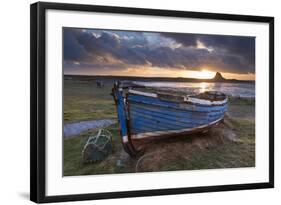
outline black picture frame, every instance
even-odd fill
[[[84,200],[91,200],[115,198],[148,196],[192,193],[251,189],[270,188],[274,188],[274,18],[272,17],[210,13],[164,10],[147,9],[88,5],[76,4],[54,3],[40,2],[31,5],[30,10],[30,62],[31,66],[30,75],[30,158],[30,199],[35,202],[39,203]],[[260,22],[269,23],[269,103],[269,166],[269,181],[261,183],[236,184],[215,186],[193,187],[150,190],[98,193],[52,196],[46,196],[46,192],[45,187],[46,183],[45,176],[46,176],[45,153],[46,140],[45,136],[46,130],[45,126],[46,106],[46,94],[45,92],[46,86],[45,76],[46,72],[45,63],[46,11],[49,9],[58,10],[96,12],[144,15],[188,18],[203,19],[230,20],[235,21]]]

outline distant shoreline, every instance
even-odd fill
[[[99,80],[118,80],[123,81],[121,80],[141,81],[148,81],[167,82],[212,82],[231,83],[255,83],[255,81],[253,80],[246,80],[228,79],[217,80],[213,79],[200,79],[194,78],[174,77],[150,77],[130,76],[118,76],[104,75],[106,76],[98,75],[93,76],[87,75],[68,75],[64,74],[64,79],[73,79],[90,81]]]

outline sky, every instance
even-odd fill
[[[85,75],[108,75],[131,76],[164,77],[212,78],[216,72],[221,72],[225,78],[248,80],[255,80],[255,37],[239,36],[213,35],[199,34],[177,33],[151,32],[87,29],[71,28],[63,28],[63,64],[64,74]]]

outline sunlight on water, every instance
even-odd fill
[[[208,87],[207,83],[203,82],[201,83],[200,84],[200,92],[203,92],[207,91],[207,85]]]
[[[187,93],[198,93],[208,91],[219,91],[224,93],[230,96],[251,97],[249,98],[255,97],[255,84],[253,83],[222,83],[194,82],[136,82],[134,83],[150,87],[155,87],[163,89],[168,90],[170,89],[171,91],[176,89]]]

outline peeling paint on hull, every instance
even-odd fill
[[[152,137],[177,135],[200,132],[205,130],[222,120],[227,109],[227,99],[224,94],[209,94],[215,96],[214,100],[200,98],[196,98],[196,96],[175,96],[174,100],[172,95],[164,95],[165,99],[161,98],[161,95],[133,90],[129,87],[126,93],[120,85],[116,84],[113,90],[113,94],[117,109],[119,125],[120,125],[120,132],[125,150],[135,150],[132,144],[132,139],[140,139]]]

